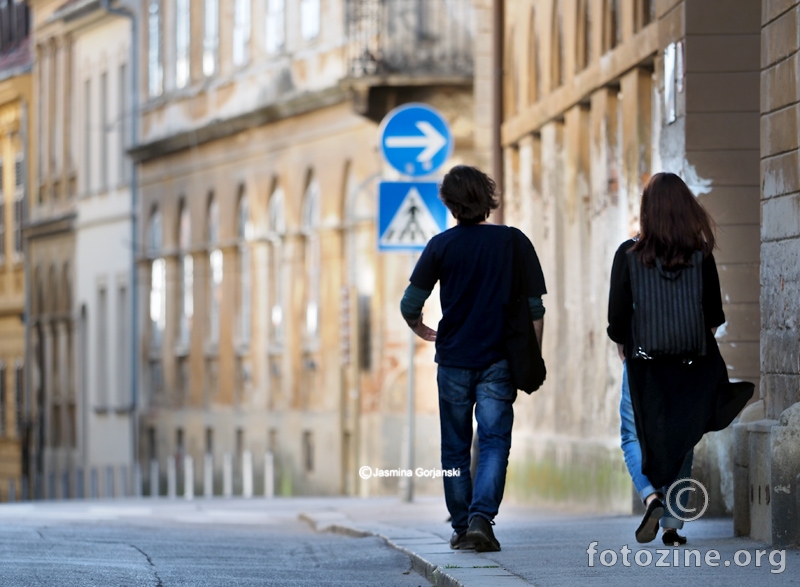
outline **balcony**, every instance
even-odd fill
[[[348,72],[343,83],[352,93],[356,110],[370,118],[379,119],[392,104],[408,101],[425,88],[453,85],[471,85],[473,72],[474,17],[471,0],[345,0],[346,43]]]

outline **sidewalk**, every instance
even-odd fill
[[[457,587],[490,587],[600,585],[630,586],[691,585],[749,586],[767,581],[771,585],[800,585],[800,550],[772,551],[768,546],[751,540],[732,537],[732,519],[703,519],[687,524],[685,531],[690,543],[680,548],[666,548],[659,537],[648,545],[637,545],[633,533],[640,520],[637,516],[592,516],[539,511],[525,507],[503,506],[496,520],[495,533],[502,546],[502,552],[483,553],[451,551],[448,542],[451,533],[443,498],[419,498],[411,505],[392,498],[338,500],[326,507],[308,509],[299,516],[319,531],[339,532],[356,536],[374,535],[382,538],[391,546],[409,555],[415,569],[437,586]],[[590,567],[588,550],[592,541],[596,543]]]

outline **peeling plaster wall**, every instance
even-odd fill
[[[631,509],[631,485],[619,445],[620,364],[615,349],[606,336],[608,279],[613,256],[620,243],[638,231],[640,192],[652,173],[666,169],[682,176],[718,224],[720,249],[716,254],[728,322],[717,335],[732,378],[758,381],[758,206],[758,120],[759,32],[758,3],[751,0],[661,0],[654,2],[654,21],[643,26],[635,20],[634,2],[621,2],[619,44],[610,48],[600,15],[593,14],[589,65],[580,66],[574,51],[582,28],[574,2],[562,1],[561,42],[557,38],[558,23],[552,0],[507,1],[506,6],[506,36],[514,24],[514,57],[506,57],[505,74],[518,76],[517,83],[505,85],[506,118],[502,128],[506,170],[506,222],[520,227],[529,235],[539,253],[547,282],[544,353],[548,366],[548,379],[541,391],[519,401],[507,492],[513,500],[542,503],[565,502],[592,509]],[[694,475],[709,485],[712,496],[711,512],[731,512],[733,492],[732,438],[728,431],[707,437],[698,448]],[[665,118],[665,48],[676,43],[675,121]],[[564,67],[563,84],[554,67]],[[519,25],[535,22],[534,31]]]

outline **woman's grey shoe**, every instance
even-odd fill
[[[466,533],[465,540],[474,543],[474,549],[478,552],[495,552],[501,550],[500,545],[494,535],[492,528],[492,522],[479,515],[475,515],[470,521],[468,529]]]
[[[664,513],[664,507],[663,502],[659,499],[655,497],[648,505],[642,520],[635,533],[637,542],[642,543],[648,543],[654,540],[658,532],[659,522]]]
[[[466,539],[467,530],[460,533],[454,531],[450,539],[450,548],[454,550],[470,550],[474,549],[474,544]]]

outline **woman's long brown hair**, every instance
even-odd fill
[[[658,258],[666,268],[687,265],[694,251],[701,250],[706,258],[715,248],[714,224],[710,217],[681,178],[674,173],[654,173],[644,189],[641,201],[640,218],[640,233],[637,241],[631,250],[639,252],[641,261],[648,266],[653,266]]]

